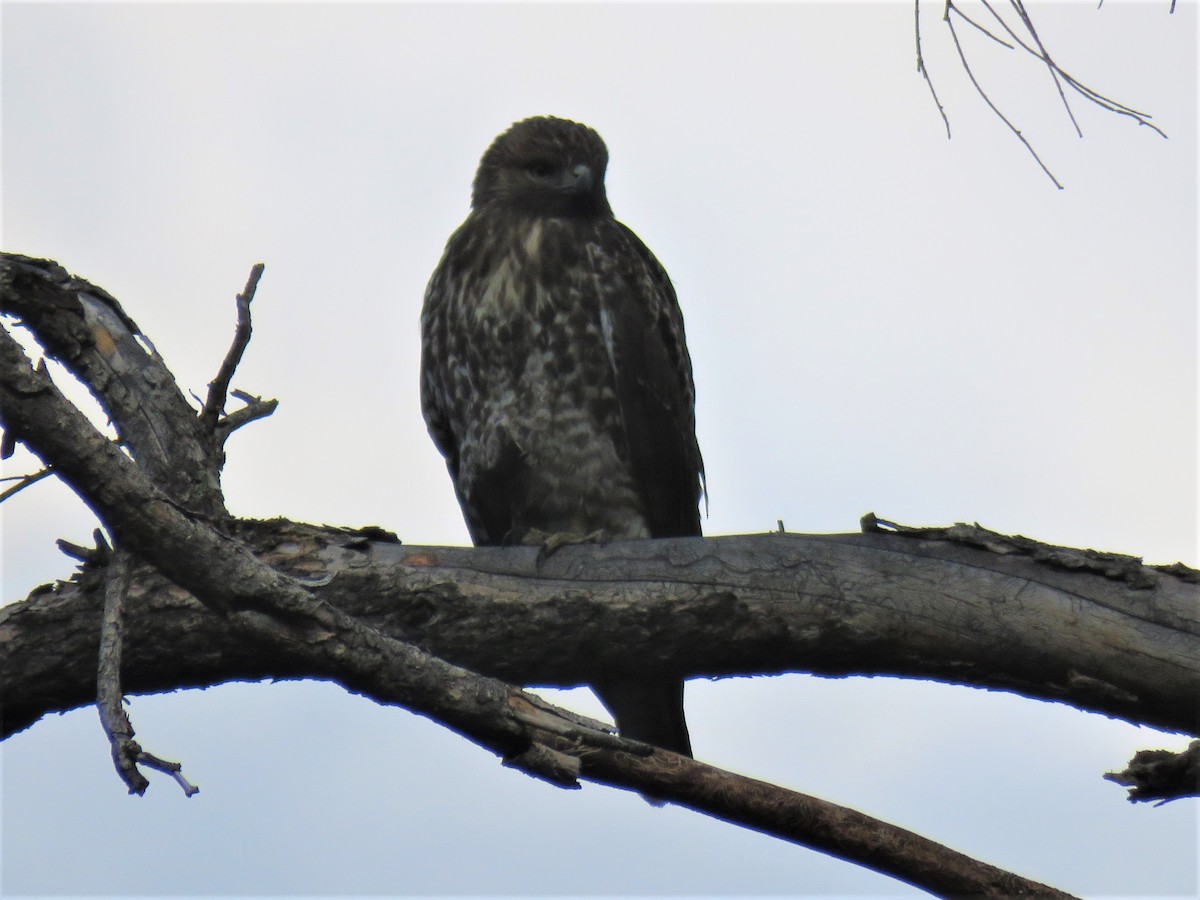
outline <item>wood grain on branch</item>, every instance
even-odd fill
[[[1156,587],[1140,589],[1093,573],[1070,573],[1027,558],[889,534],[778,535],[662,540],[564,548],[539,567],[532,548],[448,548],[409,546],[365,537],[353,531],[275,521],[236,523],[234,535],[270,566],[322,584],[312,592],[387,635],[411,641],[448,660],[514,683],[565,686],[587,683],[594,672],[651,664],[689,677],[804,672],[820,675],[890,675],[927,678],[1015,692],[1169,730],[1194,733],[1200,730],[1195,698],[1200,692],[1200,616],[1196,585],[1156,572]],[[76,581],[41,590],[0,612],[9,651],[0,661],[0,685],[6,698],[4,734],[30,725],[38,716],[91,702],[103,572],[84,572]],[[129,592],[125,686],[134,693],[274,677],[321,677],[319,672],[280,669],[283,662],[240,640],[221,620],[150,568],[138,568]]]

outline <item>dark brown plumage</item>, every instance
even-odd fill
[[[694,428],[694,388],[680,311],[668,274],[636,235],[614,218],[605,194],[606,147],[594,129],[562,119],[541,116],[516,123],[487,148],[475,177],[470,215],[451,238],[427,289],[422,316],[422,406],[430,432],[445,458],[473,540],[478,546],[543,541],[549,535],[585,536],[599,531],[612,540],[699,535],[703,468]],[[599,678],[592,684],[626,736],[691,755],[682,704],[683,682],[677,677],[622,672]]]

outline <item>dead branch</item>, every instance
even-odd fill
[[[24,476],[11,476],[0,479],[0,481],[16,481],[17,483],[0,493],[0,504],[8,499],[28,487],[53,474],[53,469],[46,467],[35,473]]]
[[[1180,753],[1164,750],[1150,750],[1138,751],[1122,772],[1105,774],[1106,779],[1128,787],[1128,801],[1133,802],[1145,802],[1158,799],[1164,803],[1181,798],[1200,796],[1200,740],[1192,742],[1186,750]]]
[[[353,690],[424,713],[490,749],[531,775],[559,784],[574,784],[577,766],[605,771],[608,781],[705,810],[714,802],[697,780],[677,779],[675,756],[598,731],[592,740],[574,717],[562,717],[566,724],[544,732],[530,724],[558,711],[513,687],[452,665],[412,645],[388,637],[311,594],[294,579],[258,560],[241,542],[231,541],[167,503],[136,467],[97,432],[59,393],[44,370],[35,369],[6,331],[0,334],[0,394],[3,425],[45,461],[53,461],[65,480],[89,502],[124,547],[132,549],[222,617],[240,638],[248,636]],[[1066,896],[856,814],[856,830],[847,830],[838,843],[856,861],[937,892],[998,896],[996,892]],[[722,773],[732,786],[715,797],[729,818],[775,834],[782,826],[736,802],[731,796],[771,794],[766,809],[779,812],[791,792],[765,785],[753,792],[741,776]],[[134,790],[145,788],[133,762],[143,757],[124,716],[107,716],[118,766]],[[809,798],[798,798],[810,815],[783,815],[784,837],[823,848],[830,837],[813,829]],[[109,601],[125,594],[124,576],[119,572],[107,581]],[[629,760],[647,756],[660,759],[653,765],[630,767]],[[103,691],[105,703],[119,702],[119,689]],[[913,841],[919,842],[922,853],[904,852]],[[684,772],[701,764],[682,760]]]
[[[219,418],[223,415],[226,400],[233,376],[249,343],[252,332],[250,306],[265,268],[264,264],[259,263],[253,266],[243,291],[236,296],[237,322],[232,343],[214,379],[209,385],[208,396],[200,415],[201,423],[209,432],[215,432]]]
[[[78,664],[105,642],[99,696],[119,767],[132,783],[137,763],[171,772],[187,793],[195,792],[173,764],[141,751],[120,708],[121,689],[156,690],[254,676],[329,678],[356,692],[425,714],[501,756],[505,763],[564,787],[583,777],[653,795],[857,862],[940,894],[1065,896],[875,820],[632,742],[506,683],[577,683],[634,666],[678,674],[805,670],[829,674],[868,659],[885,670],[1022,690],[1138,719],[1194,727],[1196,711],[1177,697],[1196,688],[1196,589],[1170,573],[1157,573],[1145,584],[1093,570],[1063,572],[1042,559],[904,534],[632,542],[603,548],[570,547],[539,565],[536,548],[465,550],[402,547],[376,529],[360,532],[230,520],[218,492],[206,515],[184,502],[206,496],[155,478],[164,459],[186,460],[172,445],[138,450],[147,435],[122,421],[136,417],[145,379],[127,376],[165,365],[112,298],[47,262],[0,256],[0,310],[19,313],[36,338],[88,384],[131,444],[132,459],[96,430],[58,391],[44,365],[34,367],[7,331],[0,330],[0,419],[7,440],[25,443],[95,511],[114,538],[114,553],[88,551],[78,578],[0,610],[6,652],[0,659],[5,735],[96,689],[96,673],[80,674]],[[189,408],[178,436],[219,473],[222,454]],[[1093,621],[1100,634],[1076,634],[1059,622]],[[1070,636],[1065,650],[1044,638],[1059,631]],[[630,636],[594,647],[595,633]]]
[[[17,316],[50,357],[63,363],[98,399],[116,428],[118,438],[159,489],[174,501],[197,514],[222,517],[226,514],[219,481],[222,459],[200,427],[199,421],[166,366],[116,300],[101,288],[71,276],[55,262],[11,254],[0,254],[0,313]]]
[[[150,784],[138,770],[136,764],[142,748],[134,741],[134,731],[123,706],[123,694],[120,684],[120,676],[123,641],[123,604],[130,577],[130,563],[128,554],[118,550],[107,565],[104,608],[101,624],[99,659],[97,675],[97,706],[102,724],[110,745],[114,765],[131,792],[142,795]]]
[[[920,20],[920,6],[921,0],[914,0],[914,25],[917,61],[917,70],[923,77],[929,89],[933,100],[946,129],[947,139],[951,138],[950,122],[943,106],[938,96],[932,80],[926,67],[923,53]]]
[[[1197,586],[1182,576],[1146,568],[1152,587],[1020,553],[995,551],[954,541],[887,534],[749,536],[615,543],[602,547],[566,547],[539,568],[528,548],[448,548],[402,545],[349,531],[278,521],[234,523],[229,535],[270,566],[300,579],[319,597],[385,635],[410,642],[459,665],[514,683],[571,686],[588,683],[595,673],[651,664],[687,678],[804,672],[820,675],[895,675],[1007,690],[1173,731],[1200,733],[1195,697],[1200,691],[1200,607]],[[320,677],[320,673],[237,638],[223,621],[152,569],[138,566],[128,595],[125,690],[140,693],[264,678]],[[89,568],[70,583],[59,583],[0,610],[8,653],[0,659],[0,687],[7,700],[2,733],[20,730],[44,715],[92,702],[91,668],[75,661],[94,658],[102,594],[102,572]]]
[[[1057,188],[1063,187],[1022,132],[1000,109],[974,74],[965,49],[955,28],[955,17],[963,21],[992,41],[1009,50],[1021,49],[1045,65],[1070,122],[1079,137],[1084,135],[1063,89],[1064,84],[1089,101],[1109,112],[1130,118],[1166,139],[1166,133],[1151,122],[1151,116],[1119,102],[1087,86],[1065,71],[1052,56],[1040,37],[1032,19],[1022,0],[1008,1],[1025,33],[1024,37],[1000,14],[989,0],[979,1],[1012,41],[1006,40],[971,17],[953,0],[944,0],[942,17],[965,72],[976,91],[990,109],[1024,146]],[[926,80],[937,108],[945,123],[949,139],[950,129],[948,117],[938,97],[924,63],[920,25],[920,0],[915,0],[914,9],[918,70]]]
[[[215,426],[215,435],[219,444],[223,444],[232,432],[252,422],[270,415],[274,412],[278,405],[278,400],[265,400],[235,389],[231,394],[236,398],[243,401],[246,405],[222,417]]]
[[[995,104],[974,75],[956,31],[951,13],[960,14],[955,6],[947,0],[945,21],[964,70],[977,92],[987,105],[1025,147],[1055,186],[1060,190],[1064,187],[1053,174],[1024,135]]]

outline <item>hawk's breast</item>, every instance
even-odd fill
[[[428,401],[444,415],[457,458],[456,486],[474,536],[483,543],[512,542],[528,531],[588,533],[601,528],[616,538],[650,537],[644,511],[630,468],[613,367],[612,329],[606,315],[597,274],[589,265],[578,234],[565,234],[573,223],[532,218],[506,230],[504,237],[488,232],[455,235],[430,286],[424,317],[427,345],[425,389]],[[466,265],[456,263],[455,245],[461,237]]]

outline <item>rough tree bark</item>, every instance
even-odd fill
[[[248,306],[256,274],[239,301],[239,335],[198,414],[186,403],[162,361],[114,299],[49,262],[0,256],[0,311],[20,317],[46,351],[88,385],[114,423],[123,452],[60,395],[43,366],[35,369],[7,330],[0,334],[0,414],[6,446],[21,440],[90,505],[113,538],[120,564],[103,548],[88,554],[81,574],[0,610],[0,690],[4,736],[34,723],[43,714],[96,701],[98,651],[105,646],[99,692],[111,706],[117,668],[126,691],[143,692],[262,677],[325,678],[383,702],[406,706],[447,725],[532,775],[569,787],[582,778],[638,790],[860,863],[939,894],[1067,896],[855,812],[619,738],[603,725],[550,706],[511,684],[585,684],[593,673],[637,665],[688,676],[794,671],[907,675],[1010,690],[1173,730],[1198,732],[1200,634],[1195,573],[1185,569],[1153,570],[1129,558],[1050,548],[972,528],[882,533],[886,525],[870,517],[867,534],[691,539],[566,548],[539,565],[532,549],[407,548],[377,529],[357,531],[231,519],[218,488],[224,439],[235,427],[270,412],[274,404],[243,395],[246,407],[225,415],[225,392],[249,334]],[[1157,756],[1124,774],[1142,790],[1157,771],[1174,796],[1195,792],[1195,753],[1173,765]],[[118,723],[108,725],[118,766],[128,781],[137,763],[154,765]]]

